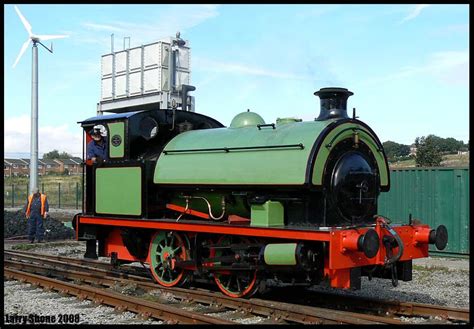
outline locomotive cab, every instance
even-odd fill
[[[178,134],[188,130],[220,127],[224,125],[213,119],[205,116],[190,112],[166,110],[139,110],[131,112],[97,116],[79,122],[83,127],[86,145],[91,141],[90,130],[97,125],[105,126],[107,138],[106,142],[107,160],[101,163],[95,164],[87,160],[85,172],[86,184],[85,213],[98,215],[111,214],[116,215],[146,217],[149,209],[148,194],[149,182],[156,159],[168,141]]]

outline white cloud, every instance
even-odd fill
[[[414,66],[408,66],[401,68],[399,72],[387,75],[383,77],[378,77],[368,80],[363,84],[377,84],[383,82],[399,79],[406,79],[412,76],[430,75],[443,82],[465,86],[469,86],[469,53],[468,49],[463,51],[444,51],[431,54],[425,64]]]
[[[74,156],[81,156],[82,152],[82,136],[80,132],[71,133],[71,130],[67,124],[59,126],[39,126],[38,151],[40,155],[51,151],[55,149],[61,152],[66,152]],[[4,132],[4,151],[6,155],[20,153],[24,157],[29,157],[30,149],[30,137],[31,123],[29,115],[22,115],[22,116],[5,119]]]
[[[102,24],[99,24],[86,22],[81,24],[88,29],[90,29],[96,31],[100,31],[119,32],[125,32],[125,30],[121,28],[114,26]]]
[[[411,12],[405,17],[402,19],[400,23],[402,23],[406,21],[411,20],[415,18],[420,15],[421,11],[430,6],[431,5],[423,4],[417,4],[419,5],[415,5],[415,6]]]
[[[123,37],[130,37],[130,46],[132,47],[152,42],[175,35],[177,31],[180,31],[183,38],[186,39],[186,35],[183,32],[219,15],[218,9],[219,5],[174,5],[161,8],[157,15],[151,15],[153,18],[153,23],[142,23],[138,24],[120,21],[96,22],[83,22],[81,25],[86,28],[77,37],[83,42],[110,45],[110,37],[104,38],[102,34],[97,32],[114,32],[116,42],[119,46]]]
[[[304,76],[297,74],[276,71],[265,69],[260,67],[256,67],[240,63],[225,62],[221,62],[213,60],[201,58],[196,58],[193,60],[196,70],[210,71],[216,73],[225,73],[245,75],[258,76],[262,76],[274,78],[291,79],[303,80],[309,78]]]

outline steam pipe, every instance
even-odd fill
[[[196,90],[196,87],[191,85],[182,84],[181,86],[182,100],[182,110],[187,111],[187,97],[188,92]]]

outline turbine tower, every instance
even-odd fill
[[[23,45],[13,65],[13,69],[15,67],[26,50],[30,43],[32,43],[32,72],[31,107],[31,126],[30,149],[30,171],[29,190],[31,194],[34,187],[38,187],[38,53],[37,44],[39,44],[52,53],[52,44],[50,49],[43,45],[41,41],[63,38],[68,37],[68,35],[36,35],[32,33],[32,27],[26,19],[21,13],[17,6],[15,5],[15,9],[18,15],[29,35],[28,40]]]

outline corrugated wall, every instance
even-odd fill
[[[469,221],[470,217],[469,206],[469,168],[411,168],[409,169],[397,169],[390,172],[391,187],[389,192],[382,193],[379,202],[378,213],[391,219],[393,223],[408,223],[410,212],[414,220],[418,219],[434,228],[441,224],[445,225],[448,231],[448,245],[442,254],[469,254],[469,238],[470,226]],[[435,247],[431,246],[430,251],[436,251]]]

